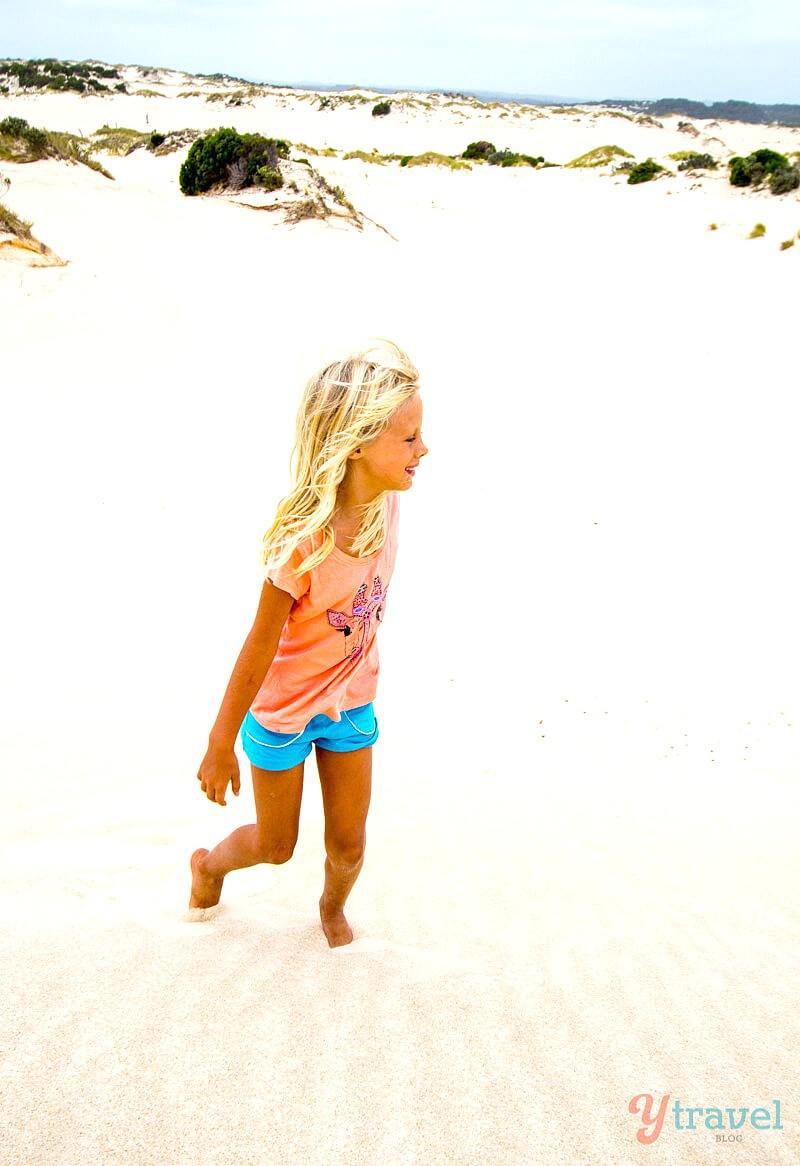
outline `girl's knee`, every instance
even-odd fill
[[[290,860],[293,854],[295,842],[284,842],[269,840],[259,840],[257,848],[258,861],[262,863],[282,864]]]
[[[350,842],[335,842],[326,840],[326,852],[331,864],[337,867],[350,868],[356,866],[363,860],[365,847],[364,841]]]

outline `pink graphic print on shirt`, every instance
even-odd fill
[[[367,584],[363,583],[356,592],[353,602],[351,614],[328,609],[327,614],[330,625],[343,633],[345,649],[344,658],[354,658],[360,656],[368,639],[371,619],[374,613],[377,622],[381,622],[388,588],[384,591],[380,577],[375,575],[369,600],[366,600]]]

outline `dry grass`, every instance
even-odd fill
[[[615,156],[619,156],[632,159],[634,156],[622,148],[615,145],[605,145],[589,151],[567,163],[565,168],[594,168],[610,163]]]
[[[119,156],[126,156],[149,141],[151,134],[124,127],[112,127],[105,125],[97,130],[92,136],[89,148],[93,151],[100,151]]]
[[[453,170],[471,170],[472,166],[466,160],[445,155],[436,152],[430,151],[425,153],[413,156],[408,159],[406,165],[410,167],[420,165],[443,165],[448,167]]]
[[[65,266],[65,262],[53,253],[48,247],[33,236],[31,232],[31,223],[22,220],[4,204],[0,203],[0,236],[6,235],[11,238],[0,238],[0,256],[7,247],[33,254],[39,258],[30,260],[30,266]]]

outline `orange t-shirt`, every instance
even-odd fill
[[[323,713],[338,723],[342,711],[366,704],[376,696],[379,665],[377,630],[384,617],[388,585],[392,576],[397,548],[399,505],[397,491],[386,494],[386,538],[382,547],[371,555],[359,559],[335,547],[322,564],[299,576],[295,571],[306,555],[322,541],[321,531],[301,541],[285,565],[264,575],[276,586],[292,595],[295,600],[282,633],[271,665],[249,711],[262,726],[277,732],[300,732],[313,716]]]

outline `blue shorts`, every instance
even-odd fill
[[[336,722],[324,714],[315,715],[300,733],[281,733],[264,728],[248,710],[241,728],[241,737],[244,753],[256,768],[276,771],[289,769],[305,760],[311,752],[313,743],[333,752],[349,752],[373,745],[378,740],[378,724],[372,702],[341,712],[341,720]]]

